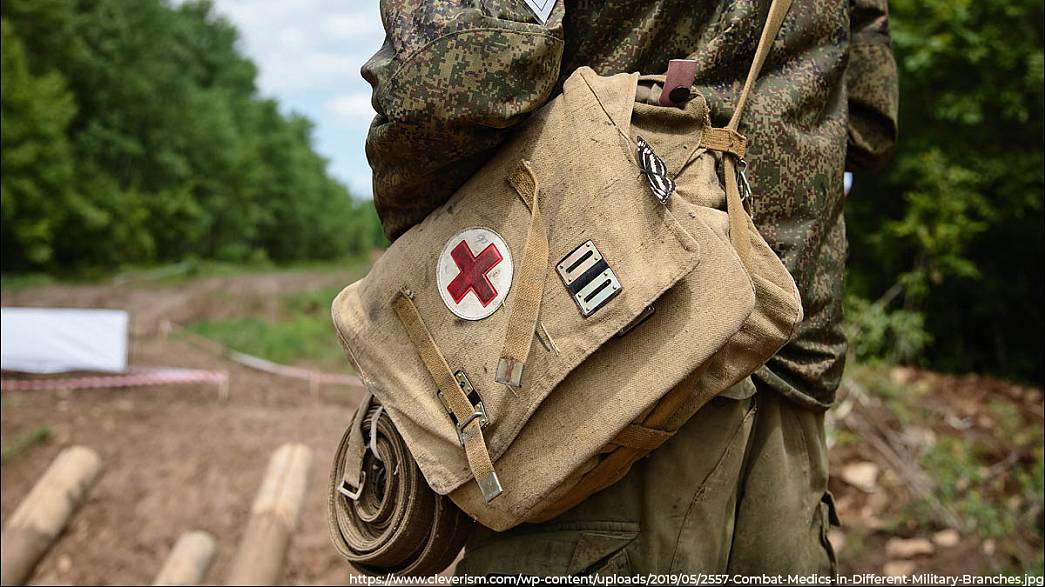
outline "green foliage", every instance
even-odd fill
[[[846,321],[844,325],[850,344],[850,349],[856,358],[863,360],[883,359],[890,363],[900,363],[909,362],[918,358],[932,339],[924,326],[924,317],[922,313],[903,309],[887,310],[886,305],[880,302],[871,302],[855,296],[849,296],[846,300]]]
[[[53,259],[55,238],[73,205],[78,203],[73,181],[73,161],[66,136],[66,129],[75,112],[75,104],[61,76],[53,72],[37,76],[29,71],[24,46],[14,33],[12,25],[5,18],[0,25],[2,32],[2,90],[0,130],[2,134],[2,223],[2,247],[3,265],[7,266],[10,260],[21,259],[34,264],[46,264]]]
[[[907,348],[897,357],[887,342],[897,320],[914,327],[911,311],[924,314],[924,329],[933,335],[924,357],[933,367],[965,371],[993,371],[1042,382],[1043,214],[1042,210],[1045,160],[1043,156],[1043,7],[1040,0],[897,0],[890,3],[892,33],[901,79],[901,138],[889,168],[883,173],[859,174],[847,206],[851,244],[849,298],[875,299],[898,283],[903,293],[893,299],[905,314],[890,318],[893,309],[854,304],[859,318],[872,323],[870,331],[887,336],[868,342],[857,342],[857,352],[910,360],[918,348]],[[871,309],[871,317],[861,317],[859,311]],[[904,341],[897,331],[890,340]]]
[[[215,14],[209,1],[196,1],[172,6],[161,0],[4,0],[3,5],[3,269],[21,271],[135,265],[200,258],[234,261],[329,259],[367,251],[384,243],[371,203],[352,200],[346,189],[327,174],[327,162],[313,151],[311,122],[297,115],[284,115],[275,102],[258,97],[255,85],[256,67],[237,50],[237,30]]]
[[[867,392],[881,399],[897,419],[905,425],[912,423],[925,415],[925,411],[918,401],[925,389],[916,386],[912,386],[901,383],[894,378],[892,372],[894,368],[884,362],[853,362],[847,370],[847,376],[860,383],[866,388]]]
[[[931,486],[931,495],[917,490],[918,480],[881,477],[882,488],[895,499],[874,511],[886,533],[925,536],[953,523],[966,538],[994,539],[999,554],[986,557],[996,572],[1026,572],[1041,567],[1042,539],[1042,502],[1045,484],[1042,442],[1045,432],[1032,404],[1026,402],[1037,394],[1027,389],[1010,394],[985,392],[976,385],[982,381],[996,389],[1006,385],[985,378],[937,376],[908,378],[919,371],[877,363],[854,362],[847,372],[849,394],[862,408],[837,423],[836,446],[850,445],[862,454],[868,447],[867,438],[854,433],[849,424],[860,418],[880,433],[889,428],[894,432],[884,436],[902,457],[911,456],[912,465],[924,472]],[[896,491],[897,484],[913,491]]]
[[[1007,475],[996,474],[994,469],[986,464],[986,460],[967,439],[944,437],[927,449],[922,458],[922,465],[935,483],[935,495],[957,513],[968,531],[984,538],[999,538],[1016,533],[1031,537],[1035,522],[1033,515],[1039,502],[1033,498],[1041,495],[1040,482],[1041,460],[1029,466],[1012,467],[1011,476],[1018,486],[1026,488],[1026,492],[1017,493],[1017,498],[1008,499],[1007,483],[1011,482]],[[929,516],[924,503],[914,502],[910,508],[916,519]]]
[[[918,463],[933,482],[933,498],[955,514],[963,532],[983,539],[995,538],[1008,549],[1007,556],[1020,572],[1031,569],[1041,561],[1041,507],[1043,492],[1043,431],[1037,418],[1033,416],[1025,417],[1022,402],[1005,397],[985,398],[977,422],[968,429],[958,430],[951,426],[940,426],[940,409],[927,409],[916,393],[892,399],[886,402],[906,427],[934,429],[933,439],[922,450]],[[904,506],[900,525],[929,531],[939,527],[939,515],[926,498],[916,498]],[[897,401],[906,403],[906,421],[897,411]]]

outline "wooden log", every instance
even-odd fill
[[[80,446],[74,446],[61,451],[12,515],[2,533],[2,553],[0,557],[0,585],[15,585],[24,583],[30,576],[37,563],[47,552],[85,498],[97,479],[101,470],[100,458],[94,450]]]
[[[174,585],[200,585],[214,557],[216,546],[214,538],[208,533],[201,531],[191,531],[183,534],[175,545],[155,579],[153,585],[159,586]]]
[[[238,550],[226,580],[228,585],[276,585],[281,579],[286,552],[302,511],[311,467],[311,450],[302,444],[285,444],[275,451],[270,460],[264,479],[253,504],[251,516],[240,542]]]

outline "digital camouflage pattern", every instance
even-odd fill
[[[443,202],[488,159],[510,130],[560,91],[562,82],[579,66],[588,65],[604,76],[621,72],[663,73],[670,58],[688,58],[698,61],[696,84],[709,103],[713,123],[720,127],[728,121],[754,54],[770,0],[655,0],[648,2],[590,0],[559,2],[546,25],[539,24],[522,0],[449,1],[383,0],[381,10],[387,40],[362,70],[373,87],[374,119],[367,141],[367,155],[374,172],[374,201],[388,237],[395,238]],[[840,324],[846,246],[842,173],[879,162],[896,142],[897,70],[891,53],[885,0],[806,0],[792,6],[751,97],[739,130],[748,137],[748,176],[753,189],[752,212],[755,223],[794,276],[802,295],[806,317],[795,338],[757,374],[766,385],[809,407],[825,408],[831,404],[844,366],[846,343]]]

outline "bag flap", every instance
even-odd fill
[[[656,299],[696,267],[701,255],[700,245],[651,193],[634,162],[633,146],[618,129],[630,119],[637,75],[625,74],[603,78],[582,67],[565,82],[564,93],[535,114],[527,126],[445,204],[395,242],[364,279],[346,288],[334,302],[333,317],[341,339],[367,386],[389,412],[432,488],[445,495],[472,477],[454,425],[436,394],[436,385],[390,305],[397,292],[408,289],[429,331],[453,371],[462,370],[482,399],[490,421],[484,432],[492,459],[499,458],[543,400],[574,368],[641,314]],[[437,271],[445,251],[467,241],[466,229],[481,227],[504,242],[500,261],[491,268],[511,271],[523,258],[530,211],[506,180],[521,160],[529,160],[540,184],[540,206],[546,222],[550,253],[538,324],[521,388],[514,390],[493,381],[504,338],[508,312],[519,284],[512,280],[506,292],[497,291],[504,304],[485,318],[468,321],[453,311],[456,297],[441,293]],[[588,240],[592,241],[620,282],[620,293],[588,317],[583,316],[554,265]],[[465,291],[463,299],[479,293]]]

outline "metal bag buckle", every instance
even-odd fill
[[[480,425],[480,429],[485,428],[488,423],[488,418],[483,401],[462,370],[457,370],[453,375],[459,387],[465,394],[474,409],[473,413],[468,416],[463,422],[459,422],[441,390],[437,391],[437,396],[456,428],[461,446],[465,444],[463,430],[478,418]]]
[[[343,480],[337,489],[339,493],[354,501],[357,501],[362,492],[366,478],[365,470],[360,472],[359,484],[357,488],[353,491],[349,485],[347,480]]]

